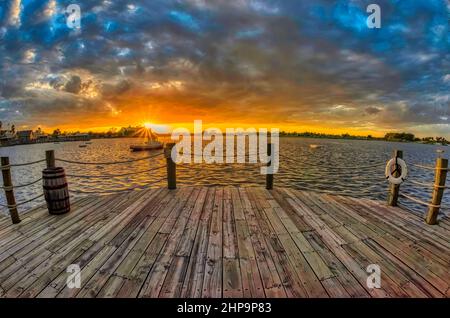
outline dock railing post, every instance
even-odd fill
[[[272,173],[268,173],[270,172],[269,168],[266,175],[266,189],[270,190],[274,189],[273,188],[274,177]],[[267,155],[270,159],[267,164],[267,168],[268,167],[270,167],[272,165],[273,157],[273,150],[274,152],[273,144],[269,142],[267,145]]]
[[[176,189],[176,164],[173,160],[171,155],[172,149],[175,145],[175,143],[167,143],[165,148],[164,151],[166,159],[167,175],[167,185],[170,190]]]
[[[392,184],[390,184],[389,187],[388,202],[387,202],[389,206],[397,206],[398,199],[399,195],[400,185]],[[396,158],[403,158],[403,151],[399,150],[394,150],[393,156],[394,160]],[[397,171],[396,171],[393,176],[395,177],[399,177],[401,172]]]
[[[3,179],[3,184],[8,207],[13,224],[17,224],[21,222],[18,212],[14,194],[10,165],[9,157],[1,157],[1,167]]]
[[[448,159],[441,158],[437,158],[436,162],[435,173],[435,178],[433,191],[431,200],[431,204],[428,209],[428,212],[426,218],[426,224],[433,225],[437,223],[437,217],[439,212],[442,199],[445,187],[448,165]]]
[[[49,150],[47,151],[46,152],[46,160],[47,168],[55,168],[56,166],[55,159],[55,155],[54,150]]]

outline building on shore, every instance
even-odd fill
[[[2,130],[0,133],[0,146],[10,146],[30,144],[38,143],[55,142],[83,141],[88,141],[91,139],[89,134],[83,134],[79,133],[73,134],[53,135],[49,135],[44,133],[40,131],[35,132],[31,130],[18,131]]]
[[[35,135],[37,144],[38,143],[42,143],[49,142],[49,137],[50,139],[49,135],[42,132],[36,132]]]
[[[60,135],[55,139],[58,141],[89,141],[90,139],[90,135],[88,134],[77,133],[77,134]]]
[[[36,141],[36,137],[35,133],[31,130],[26,130],[22,131],[18,131],[16,134],[16,140],[17,140],[19,144],[27,144],[32,143]]]
[[[1,131],[0,132],[0,146],[7,146],[11,144],[16,138],[16,133],[8,130],[3,130]]]

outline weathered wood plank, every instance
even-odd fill
[[[0,219],[0,297],[286,297],[450,297],[450,249],[448,216],[441,218],[439,226],[427,226],[419,216],[407,212],[399,207],[389,207],[377,201],[278,188],[269,191],[262,188],[225,187],[187,187],[176,190],[156,189],[100,197],[92,196],[73,201],[73,212],[60,216],[50,216],[44,207],[38,207],[24,214],[20,224],[11,225],[9,218]],[[382,289],[368,289],[366,266],[377,263],[382,269]],[[66,286],[67,268],[71,264],[78,264],[82,270],[82,289],[70,289]]]
[[[242,285],[241,273],[240,269],[239,260],[235,258],[229,259],[231,258],[223,258],[223,298],[242,298],[244,294],[243,292]]]
[[[128,275],[129,279],[124,282],[117,294],[117,297],[122,298],[135,298],[139,293],[147,277],[154,265],[157,259],[160,254],[162,249],[167,242],[168,234],[162,233],[157,233],[155,237],[147,248],[142,256],[136,265],[132,270],[130,274]]]
[[[287,254],[270,224],[264,212],[264,207],[258,204],[259,200],[257,197],[257,193],[249,192],[249,197],[253,198],[252,202],[254,210],[248,213],[247,221],[254,237],[257,238],[254,242],[259,248],[257,249],[259,253],[266,257],[267,264],[270,264],[271,271],[274,275],[273,282],[273,287],[271,288],[271,292],[276,291],[280,294],[280,289],[275,286],[280,282],[283,287],[287,297],[295,298],[298,297],[307,297],[307,293],[301,284],[293,266],[290,261]],[[294,234],[302,234],[297,232]]]
[[[30,266],[29,260],[36,259],[35,255],[40,255],[41,253],[52,252],[52,245],[56,242],[57,244],[59,240],[64,240],[64,237],[67,237],[71,232],[68,233],[59,231],[54,237],[51,237],[49,233],[43,237],[39,237],[37,241],[34,241],[28,244],[26,247],[15,254],[14,255],[17,259],[14,265],[7,269],[2,272],[2,274],[7,275],[11,272],[15,272],[14,278],[18,278],[20,274],[24,275],[23,270],[20,269],[20,264],[25,263]],[[39,247],[35,248],[29,253],[24,252],[30,250],[30,246],[35,247],[37,246],[38,242],[44,242],[44,243],[39,245]],[[93,226],[96,222],[84,224],[82,228]],[[96,216],[96,220],[102,217],[100,210]],[[70,244],[74,244],[82,239],[77,240],[73,240],[68,242]],[[71,228],[76,228],[76,224],[71,222]],[[45,240],[44,238],[48,236],[51,239]],[[39,264],[34,262],[35,266],[39,266]],[[11,281],[12,277],[8,277],[9,281]],[[46,264],[48,265],[48,261]]]
[[[121,211],[119,215],[115,216],[99,230],[89,237],[89,240],[94,243],[84,254],[73,262],[79,265],[83,273],[83,285],[87,282],[107,259],[116,251],[117,246],[105,245],[121,231],[123,226],[129,222],[142,211],[142,205],[145,205],[145,202],[160,202],[167,198],[167,191],[156,191],[136,201],[131,197],[127,198],[132,202],[125,202],[127,207]],[[58,277],[53,280],[37,297],[75,297],[80,290],[78,289],[69,289],[65,287],[66,273],[61,273]]]
[[[215,196],[215,188],[209,188],[206,194],[201,216],[199,222],[198,229],[194,243],[187,271],[183,285],[181,297],[186,298],[197,298],[201,297],[203,288],[203,283],[205,271],[208,246],[211,221],[211,216],[214,204]]]
[[[331,250],[327,248],[318,234],[313,231],[311,231],[304,234],[315,250],[322,258],[326,263],[328,267],[333,273],[337,279],[351,297],[360,298],[366,298],[370,296],[361,285],[365,283],[364,281],[358,281],[352,274],[331,251]],[[327,289],[327,286],[324,287]]]
[[[217,298],[222,297],[222,280],[223,268],[222,270],[223,262],[222,246],[223,222],[222,223],[223,215],[223,188],[217,188],[215,194],[214,203],[211,218],[211,224],[209,236],[208,247],[206,257],[207,256],[203,285],[202,297],[209,298]]]
[[[266,242],[263,236],[261,235],[257,218],[257,213],[263,214],[265,209],[270,209],[269,201],[263,204],[264,200],[258,196],[260,195],[255,188],[240,189],[241,199],[250,203],[250,207],[245,203],[245,216],[250,236],[250,241],[255,253],[256,259],[263,284],[266,297],[286,297],[287,295],[280,276],[275,265],[271,255],[268,251]]]
[[[157,259],[142,288],[139,297],[158,297],[163,289],[164,283],[169,270],[174,271],[177,265],[171,266],[175,256],[176,250],[180,242],[180,239],[184,231],[186,224],[195,205],[195,200],[198,195],[198,189],[191,188],[180,198],[179,202],[168,216],[165,222],[159,232],[169,234],[167,242]],[[183,264],[179,262],[178,264]]]

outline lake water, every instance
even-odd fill
[[[434,172],[417,168],[408,163],[417,163],[434,166],[438,149],[446,150],[447,147],[409,143],[399,143],[376,141],[316,139],[280,137],[280,171],[275,177],[275,186],[281,186],[322,191],[352,196],[386,200],[388,183],[384,178],[384,164],[391,156],[394,149],[403,149],[405,161],[409,164],[409,179],[429,183],[433,182]],[[129,151],[130,144],[138,143],[138,139],[105,139],[95,140],[86,148],[79,148],[80,142],[69,142],[57,144],[39,144],[0,148],[0,156],[9,156],[12,164],[35,161],[45,158],[45,150],[55,150],[57,158],[88,162],[122,161],[146,157],[150,153]],[[101,177],[110,174],[123,174],[128,172],[148,170],[165,164],[163,155],[153,159],[124,164],[104,166],[100,165],[80,165],[64,163],[57,163],[66,169],[68,175],[91,175],[91,179],[67,178],[71,190],[88,192],[118,190],[133,187],[143,187],[166,176],[165,167],[151,172],[135,174],[130,176],[107,178]],[[198,164],[178,167],[177,178],[178,185],[236,185],[247,186],[264,185],[265,176],[261,175],[257,165],[247,164],[222,164],[218,165]],[[41,163],[37,165],[13,168],[13,185],[25,184],[40,178],[45,164]],[[428,202],[432,191],[407,182],[401,185],[401,191]],[[42,193],[42,184],[39,182],[29,187],[15,190],[16,202],[22,202]],[[424,213],[426,208],[410,202],[405,199],[400,199],[400,203],[419,213]],[[43,202],[42,198],[31,203],[20,206],[19,211],[23,211]],[[356,166],[366,166],[378,163],[382,164],[373,168],[357,169]],[[444,195],[444,205],[450,206],[450,195]],[[6,204],[3,191],[0,196],[0,204]],[[153,186],[166,186],[164,180],[153,184]],[[7,213],[6,208],[0,207],[2,213]],[[351,169],[336,169],[339,167],[348,167]],[[81,196],[86,194],[75,194],[73,196]],[[314,149],[310,145],[319,146]]]

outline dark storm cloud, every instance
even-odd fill
[[[367,114],[372,115],[378,114],[378,113],[382,110],[376,107],[374,107],[370,106],[365,109],[365,110]]]
[[[70,93],[78,94],[81,90],[81,83],[82,85],[81,78],[78,76],[72,76],[69,81],[65,84],[64,89],[66,91]]]
[[[450,70],[448,4],[443,0],[399,1],[377,1],[382,10],[382,29],[373,30],[366,27],[366,6],[374,1],[334,1],[192,0],[80,1],[82,16],[80,33],[67,28],[64,8],[74,1],[27,1],[9,0],[0,2],[0,91],[4,103],[12,109],[5,116],[13,116],[16,107],[26,120],[41,122],[39,98],[48,112],[58,112],[62,106],[61,99],[94,115],[105,110],[105,103],[112,103],[125,112],[140,106],[127,102],[132,98],[156,104],[195,108],[195,115],[217,111],[228,118],[246,120],[250,110],[257,121],[262,118],[281,123],[314,123],[319,119],[324,124],[343,126],[391,128],[446,125],[449,111]]]

